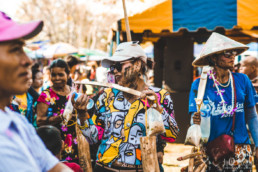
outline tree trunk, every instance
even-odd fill
[[[151,136],[149,137],[145,136],[147,137],[142,137],[140,138],[141,154],[142,158],[143,170],[145,172],[159,172],[159,167],[157,155],[156,144],[156,136]]]

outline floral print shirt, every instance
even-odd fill
[[[64,149],[62,153],[62,159],[70,162],[74,162],[78,163],[78,155],[77,140],[75,127],[76,121],[75,117],[74,117],[69,121],[68,122],[66,126],[62,123],[55,125],[60,131],[63,140],[65,145]],[[38,103],[44,103],[50,106],[48,107],[52,109],[52,113],[47,113],[46,115],[56,116],[61,115],[63,114],[66,104],[69,99],[69,96],[62,96],[55,93],[53,89],[50,87],[43,91],[40,95],[38,99]]]
[[[123,92],[120,91],[113,88],[107,88],[99,97],[95,105],[95,113],[90,119],[85,121],[85,126],[80,126],[82,132],[90,144],[95,144],[99,141],[101,142],[97,153],[97,161],[103,164],[111,166],[114,161],[117,161],[123,163],[135,165],[141,165],[140,137],[146,136],[145,115],[145,100],[136,99],[132,104],[124,98]],[[162,139],[173,143],[178,135],[179,129],[175,120],[174,116],[173,103],[168,92],[163,89],[153,87],[148,88],[152,90],[158,95],[159,103],[163,108],[162,117],[166,132],[161,135]],[[80,124],[79,119],[78,122]]]

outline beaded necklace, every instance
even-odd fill
[[[209,78],[209,79],[213,79],[214,83],[213,87],[216,87],[217,91],[214,92],[219,96],[220,96],[221,100],[220,104],[222,104],[223,112],[222,116],[220,117],[233,116],[237,109],[237,107],[235,107],[235,103],[234,100],[235,94],[233,81],[233,77],[231,71],[229,71],[229,80],[227,85],[226,86],[219,83],[216,78],[215,75],[214,71],[213,73],[213,68],[210,68],[212,69],[208,72]],[[231,107],[228,111],[226,108],[227,101],[226,103],[224,99],[223,96],[223,95],[225,91],[226,90],[222,89],[220,90],[218,86],[221,85],[223,87],[228,87],[231,82],[231,88],[232,96],[231,103]]]

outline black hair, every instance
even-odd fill
[[[147,58],[147,65],[148,69],[153,69],[154,67],[154,61],[153,61],[149,58]]]
[[[215,66],[215,62],[211,59],[211,56],[207,57],[206,57],[208,61],[210,67],[211,65],[211,67]],[[217,59],[217,54],[212,55],[215,56]]]
[[[74,72],[74,74],[77,73],[81,75],[82,73],[81,74],[80,70],[76,69]]]
[[[146,75],[146,72],[149,70],[154,68],[154,62],[152,60],[148,59],[147,58],[147,62],[145,64],[142,60],[141,67],[141,73],[144,75]]]
[[[36,63],[32,66],[31,71],[32,69],[32,80],[34,81],[37,73],[41,72],[39,66],[39,65],[40,64]]]
[[[62,140],[60,131],[55,127],[50,125],[44,125],[46,126],[42,126],[37,129],[37,133],[38,135],[44,143],[48,150],[49,149],[52,153],[54,155],[58,155],[60,153],[62,146]]]
[[[68,64],[62,59],[59,58],[59,59],[54,60],[51,64],[49,68],[50,68],[50,70],[55,67],[57,67],[64,68],[67,75],[69,75],[70,71],[69,70]]]
[[[80,61],[78,60],[79,59],[74,56],[70,55],[65,58],[68,65],[70,69],[74,66],[80,63]]]

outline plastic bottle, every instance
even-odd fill
[[[203,104],[200,110],[201,120],[201,130],[202,138],[201,140],[205,143],[207,143],[209,138],[210,132],[210,119],[211,115],[210,114],[211,108],[209,104],[208,100],[204,100]]]
[[[48,108],[48,111],[47,116],[49,117],[53,115],[53,109],[52,108]]]

